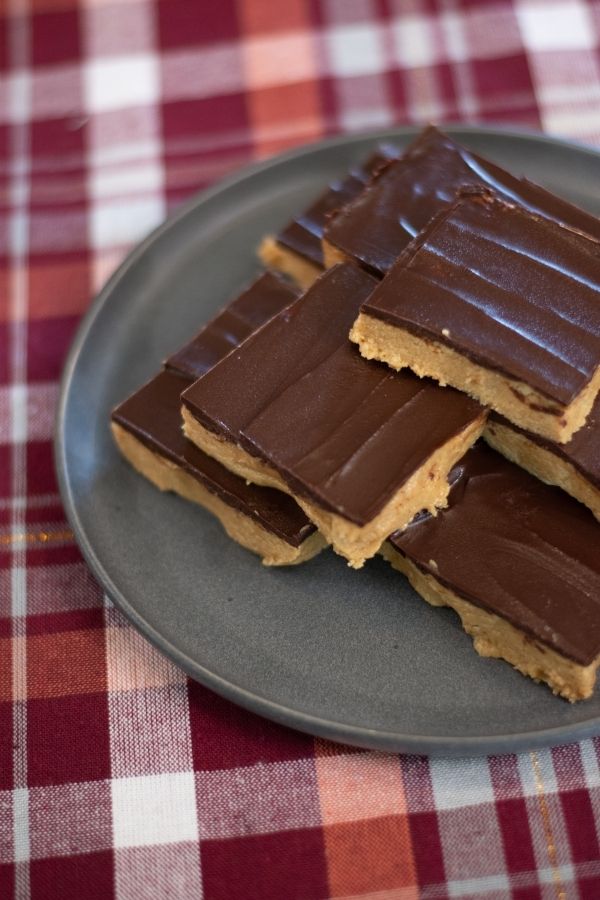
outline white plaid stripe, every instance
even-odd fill
[[[85,105],[87,111],[91,114],[99,113],[128,106],[153,105],[157,102],[159,90],[159,64],[154,54],[148,52],[120,57],[112,57],[88,60],[84,67]]]
[[[450,896],[500,896],[509,888],[505,874],[506,868],[500,826],[497,819],[494,794],[487,759],[483,758],[462,759],[459,772],[452,760],[430,760],[430,773],[434,796],[434,804],[438,814],[439,829]]]
[[[101,605],[101,590],[84,562],[77,562],[49,567],[34,567],[28,572],[27,589],[27,605],[28,615],[41,615],[47,613],[48,607],[59,613],[97,608]],[[58,501],[53,496],[44,506]],[[34,505],[30,503],[30,508]]]
[[[431,18],[425,15],[398,17],[392,24],[392,32],[394,41],[395,57],[397,61],[402,67],[415,68],[433,64],[439,57]]]
[[[547,869],[554,873],[554,881],[557,881],[556,871],[561,867],[571,865],[570,846],[561,805],[551,751],[547,750],[540,750],[525,754],[519,756],[519,767],[527,795],[527,807],[532,841],[537,867],[541,870]]]
[[[106,850],[112,846],[112,834],[110,804],[110,783],[106,781],[90,782],[32,787],[29,792],[31,831],[31,859],[37,859]]]
[[[540,750],[529,753],[518,754],[519,771],[521,784],[524,796],[534,798],[540,795],[540,788],[542,784],[544,794],[555,794],[558,790],[551,754],[547,751]]]
[[[54,414],[58,393],[57,383],[40,382],[27,384],[23,381],[0,388],[0,416],[6,416],[5,421],[12,421],[11,433],[6,435],[0,434],[0,443],[11,442],[23,449],[27,441],[51,440],[54,426]],[[19,473],[20,479],[14,486],[14,496],[25,496],[24,467],[20,465],[15,471]],[[15,324],[15,330],[23,330],[23,354],[26,341],[26,330],[21,322]],[[24,360],[18,363],[20,368],[25,365]]]
[[[473,897],[475,898],[484,897],[488,900],[505,900],[509,893],[510,889],[510,885],[507,875],[498,874],[479,878],[459,880],[451,880],[448,886],[448,895],[453,898],[460,897],[460,898]]]
[[[163,181],[163,166],[157,159],[147,159],[143,157],[153,155],[149,147],[140,161],[113,167],[104,166],[96,168],[90,176],[90,194],[93,201],[114,201],[126,204],[127,198],[138,194],[153,193],[161,189]]]
[[[449,881],[463,881],[467,875],[478,880],[493,880],[506,871],[506,864],[500,827],[497,818],[495,805],[484,800],[481,804],[438,811],[438,821],[446,875]]]
[[[236,44],[223,43],[198,49],[184,49],[165,54],[161,61],[163,98],[167,101],[191,99],[199,99],[239,92],[244,86],[244,77],[251,74],[251,66],[248,72],[244,72],[243,57],[247,55],[250,61],[256,51],[251,41],[250,48],[241,48]]]
[[[354,77],[379,73],[385,69],[386,65],[382,28],[373,24],[354,24],[350,25],[341,25],[328,30],[325,37],[329,55],[329,62],[331,74],[339,77]]]
[[[499,6],[487,6],[481,9],[474,8],[462,13],[466,35],[468,41],[470,58],[481,59],[495,58],[520,52],[522,47],[520,31],[512,8]],[[493,40],[489,39],[493,34]]]
[[[24,384],[13,384],[4,389],[0,389],[0,413],[4,413],[4,411],[8,406],[5,421],[11,421],[11,434],[6,436],[8,442],[24,443],[27,439],[27,386]]]
[[[148,2],[119,2],[115,0],[111,3],[100,4],[94,0],[84,0],[85,13],[82,19],[84,54],[89,57],[122,56],[133,53],[144,52],[153,47],[155,28],[155,22],[149,12]]]
[[[461,808],[482,803],[493,803],[494,794],[486,757],[462,760],[460,779],[455,779],[451,777],[456,764],[451,760],[433,759],[430,762],[430,771],[435,801],[435,808],[439,810]]]
[[[187,687],[185,683],[134,690],[109,692],[109,719],[112,773],[115,778],[182,771],[191,771],[193,767]]]
[[[159,117],[161,67],[154,43],[155,25],[155,5],[149,2],[140,3],[133,8],[131,15],[143,52],[118,56],[91,56],[84,65],[85,96],[86,113],[91,116],[88,188],[90,201],[89,220],[89,240],[94,253],[103,255],[106,250],[135,243],[162,221],[166,213],[164,194],[164,175]],[[96,40],[91,37],[98,18],[98,10],[92,5],[84,10],[84,29],[90,42]],[[102,22],[107,25],[106,10],[101,11]],[[125,129],[114,128],[115,124],[128,124]],[[115,134],[122,134],[121,141],[115,141]],[[132,119],[131,110],[140,110]]]
[[[183,771],[173,773],[124,778],[113,778],[111,783],[114,844],[115,848],[164,844],[198,840],[198,823],[196,809],[193,771]]]
[[[165,206],[163,197],[159,194],[145,197],[136,196],[128,200],[123,198],[98,201],[90,209],[90,242],[93,248],[100,251],[117,246],[125,246],[132,242],[139,241],[165,218]]]
[[[6,112],[7,121],[16,124],[26,122],[30,119],[31,76],[29,72],[25,71],[18,71],[8,75],[6,85],[6,103],[2,105]],[[20,161],[18,157],[14,159],[14,163],[18,165]]]
[[[474,88],[469,57],[468,42],[462,19],[457,13],[447,12],[442,17],[442,25],[445,35],[448,57],[454,64],[453,73],[458,89],[458,103],[459,115],[467,120],[472,119],[478,115],[479,109],[477,97],[477,93]]]
[[[392,126],[394,116],[384,79],[379,75],[371,75],[356,79],[348,78],[340,81],[337,87],[337,94],[340,107],[339,117],[340,123],[344,129],[350,131],[371,128]]]
[[[438,120],[444,116],[446,107],[444,102],[439,93],[439,85],[437,79],[427,67],[408,71],[405,76],[408,109],[410,117],[413,122]]]
[[[340,24],[357,23],[372,20],[375,16],[374,0],[328,0],[324,5],[324,12],[328,22],[332,25]]]
[[[107,675],[108,689],[111,694],[118,691],[141,690],[169,685],[186,685],[186,677],[182,671],[151,646],[141,635],[132,628],[122,614],[107,601],[105,616],[107,625],[105,634]]]
[[[160,141],[160,121],[155,107],[141,107],[113,110],[93,116],[88,125],[89,152],[93,162],[93,168],[102,166],[111,167],[146,162],[155,158]]]
[[[198,844],[193,842],[118,849],[115,852],[116,864],[115,879],[117,900],[178,900],[182,898],[193,900],[202,900],[203,892],[198,862],[199,854]]]
[[[60,496],[57,492],[50,494],[40,494],[33,497],[29,498],[24,495],[0,499],[0,510],[12,509],[18,507],[22,509],[46,508],[46,507],[60,504]]]
[[[563,0],[565,2],[541,3],[530,0],[518,0],[516,7],[518,20],[526,47],[532,51],[541,52],[568,49],[586,49],[592,46],[593,29],[587,5],[577,0]]]

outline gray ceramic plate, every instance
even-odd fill
[[[253,251],[261,236],[283,224],[330,180],[366,154],[378,139],[407,143],[415,131],[404,129],[326,141],[247,169],[191,201],[134,251],[100,294],[80,328],[66,366],[57,423],[56,452],[61,489],[68,516],[86,560],[108,594],[150,640],[194,678],[233,701],[264,716],[317,735],[372,748],[449,755],[505,751],[579,738],[600,730],[600,697],[573,706],[524,678],[502,662],[479,659],[453,612],[430,608],[379,558],[355,573],[330,551],[298,569],[268,569],[230,541],[210,514],[174,496],[161,495],[123,462],[111,442],[108,424],[110,409],[157,370],[163,357],[178,347],[258,270]],[[599,214],[600,210],[600,156],[593,151],[534,135],[486,129],[448,129],[468,146]]]

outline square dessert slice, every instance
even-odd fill
[[[472,636],[478,654],[504,659],[530,678],[547,683],[554,692],[573,701],[591,696],[600,659],[600,526],[588,510],[555,487],[547,486],[482,443],[471,449],[450,474],[451,487],[448,506],[435,517],[419,514],[407,528],[392,535],[382,550],[383,555],[408,578],[417,592],[431,605],[452,607],[459,615],[464,629]]]
[[[489,445],[546,483],[556,485],[587,506],[600,522],[600,396],[598,396],[584,426],[576,432],[568,443],[564,444],[549,441],[531,432],[524,431],[496,413],[490,415],[483,436]]]
[[[261,556],[266,565],[296,564],[310,558],[324,546],[324,541],[293,499],[279,491],[248,484],[188,441],[181,431],[180,392],[191,382],[170,371],[163,371],[124,402],[113,413],[113,433],[120,450],[133,467],[161,490],[173,492],[204,507],[217,517],[231,538]]]
[[[392,160],[398,158],[400,150],[389,145],[382,145],[362,164],[351,169],[347,177],[332,182],[308,209],[294,219],[275,236],[271,235],[264,238],[258,250],[261,261],[270,268],[289,276],[303,289],[308,288],[324,269],[322,241],[324,230],[329,217],[360,194],[371,177]]]
[[[471,190],[440,212],[407,248],[364,305],[350,335],[366,358],[382,360],[397,370],[407,366],[421,376],[428,376],[468,393],[520,427],[564,444],[583,425],[600,387],[600,246],[596,240],[498,199],[486,192]]]
[[[487,186],[506,199],[516,202],[534,212],[600,238],[600,220],[527,180],[515,177],[495,164],[468,150],[432,126],[420,133],[399,160],[380,170],[362,192],[327,222],[324,235],[324,257],[327,266],[343,261],[354,261],[379,278],[388,271],[411,240],[464,186]]]
[[[375,554],[384,538],[395,528],[405,524],[423,507],[433,510],[445,502],[448,470],[481,433],[487,415],[480,405],[464,395],[363,360],[347,339],[349,327],[376,282],[356,266],[342,265],[322,275],[303,297],[270,321],[182,394],[184,429],[189,439],[247,480],[289,491],[328,541],[356,567]]]
[[[209,369],[255,329],[295,299],[295,293],[271,274],[264,274],[201,330],[195,338],[167,360],[166,368],[116,408],[112,415],[112,431],[118,447],[133,467],[161,490],[174,492],[204,507],[217,517],[231,538],[261,556],[266,565],[284,565],[300,563],[316,554],[326,544],[315,527],[292,499],[281,492],[248,484],[188,441],[181,431],[180,394],[198,376]]]

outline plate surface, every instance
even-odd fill
[[[411,128],[337,139],[308,147],[248,169],[194,199],[134,251],[97,298],[81,326],[66,365],[57,422],[56,461],[65,509],[85,558],[110,597],[155,645],[197,680],[250,710],[307,732],[371,748],[445,755],[509,751],[583,737],[600,730],[600,693],[590,701],[571,706],[498,661],[479,659],[453,612],[430,608],[383,560],[373,560],[357,573],[329,550],[302,567],[270,570],[227,538],[217,521],[203,510],[176,497],[159,493],[122,460],[112,443],[108,423],[111,408],[158,370],[161,360],[180,345],[259,270],[253,252],[261,236],[278,228],[329,180],[366,155],[377,140],[394,140],[404,147],[416,132]],[[477,128],[446,129],[471,148],[600,215],[600,155],[591,150],[529,134]]]

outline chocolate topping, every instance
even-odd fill
[[[410,244],[364,306],[364,312],[402,328],[447,345],[480,364],[499,371],[538,390],[556,404],[569,405],[590,380],[600,364],[600,260],[598,241],[492,197],[489,193],[472,190],[444,209]]]
[[[524,435],[531,441],[559,456],[574,467],[592,484],[600,489],[600,396],[599,394],[583,427],[576,432],[568,443],[562,444],[553,442],[539,435],[523,430],[493,411],[490,415],[490,426],[496,421],[511,429]]]
[[[256,520],[266,529],[293,546],[299,546],[315,529],[294,501],[288,496],[276,490],[249,485],[186,439],[182,433],[179,400],[181,392],[190,381],[173,372],[163,371],[140,389],[113,412],[113,420],[121,425],[151,450],[170,460],[182,468],[212,493],[220,497],[229,505]]]
[[[373,279],[355,266],[339,265],[325,273],[306,294],[265,326],[181,395],[183,403],[204,426],[245,447],[251,453],[268,461],[296,492],[360,525],[368,523],[411,475],[440,447],[482,416],[482,408],[463,394],[365,360],[348,340],[348,333],[360,306],[375,285]]]
[[[363,164],[352,169],[346,178],[332,182],[328,187],[307,210],[288,224],[277,237],[278,242],[323,267],[322,239],[325,226],[330,216],[361,193],[371,176],[378,172],[387,162],[398,158],[400,152],[397,148],[384,144]]]
[[[448,507],[435,517],[422,513],[405,529],[390,536],[391,544],[421,569],[467,600],[500,616],[534,639],[582,665],[590,664],[600,652],[600,525],[586,508],[556,488],[546,485],[480,443],[466,454],[451,473],[452,486]]]
[[[271,273],[267,272],[262,275],[204,326],[194,338],[166,360],[165,367],[193,380],[199,377],[259,327],[296,299],[298,295],[297,289],[293,288]]]
[[[458,190],[467,185],[488,186],[507,199],[517,202],[532,211],[588,233],[600,239],[600,220],[525,179],[517,178],[496,165],[462,147],[449,137],[430,126],[421,133],[401,158],[384,169],[358,197],[330,221],[325,230],[325,238],[376,275],[385,274],[409,242],[445,204],[454,199]]]

